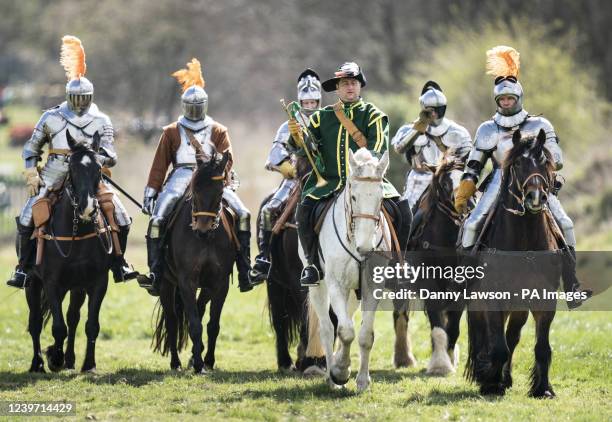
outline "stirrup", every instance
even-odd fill
[[[269,278],[270,273],[271,269],[271,262],[263,257],[257,257],[255,261],[255,265],[253,267],[249,272],[249,279],[250,283],[254,286],[262,283]],[[266,266],[267,270],[266,272],[260,271],[258,267],[262,266]]]

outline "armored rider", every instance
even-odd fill
[[[212,144],[219,153],[230,151],[230,156],[226,170],[227,176],[223,193],[223,199],[238,216],[237,236],[240,246],[236,259],[240,292],[246,292],[253,288],[248,279],[250,268],[250,212],[236,194],[237,180],[232,168],[233,163],[231,144],[227,128],[208,115],[208,96],[204,88],[205,82],[202,76],[200,62],[194,58],[186,67],[172,74],[181,84],[184,90],[181,99],[183,114],[174,122],[164,127],[156,151],[144,192],[143,212],[151,216],[146,238],[150,274],[138,276],[138,283],[153,295],[159,295],[159,283],[163,268],[162,241],[167,220],[178,201],[184,194],[191,180],[196,164],[196,151],[190,142],[199,142],[205,152]],[[166,173],[171,163],[174,169],[166,179]]]
[[[505,155],[512,147],[512,135],[518,128],[523,136],[535,136],[543,129],[547,137],[544,146],[551,154],[557,171],[563,167],[563,156],[555,130],[551,123],[544,117],[530,115],[523,107],[523,89],[518,79],[520,61],[518,52],[511,47],[497,46],[487,52],[487,72],[495,77],[493,94],[498,109],[493,118],[482,123],[476,132],[474,148],[468,157],[462,180],[455,196],[455,209],[461,213],[465,212],[468,199],[474,194],[480,174],[488,159],[492,160],[494,169],[490,181],[476,207],[464,223],[461,244],[463,248],[473,248],[486,217],[496,202],[501,186],[501,165]],[[548,206],[563,234],[568,247],[563,257],[562,274],[564,291],[575,293],[581,291],[580,283],[576,276],[575,261],[575,248],[576,242],[572,219],[567,215],[557,197],[555,191],[548,198]],[[573,307],[581,306],[582,300],[568,301],[568,306]],[[587,297],[591,294],[591,290],[583,290]]]
[[[94,86],[85,76],[86,70],[85,54],[81,41],[76,37],[67,35],[62,38],[61,56],[60,62],[65,69],[68,80],[66,87],[66,100],[59,105],[44,112],[36,125],[31,137],[25,144],[22,156],[25,161],[24,173],[29,197],[17,220],[17,247],[19,262],[11,279],[6,282],[10,286],[21,288],[25,287],[27,280],[27,273],[31,269],[35,255],[35,240],[31,238],[34,228],[32,213],[32,206],[38,199],[46,197],[51,192],[61,190],[68,173],[71,150],[67,140],[67,131],[78,143],[93,146],[94,134],[100,135],[100,142],[96,157],[104,173],[117,162],[117,154],[114,148],[114,133],[112,124],[108,116],[100,111],[93,101]],[[116,283],[136,278],[137,274],[126,262],[124,258],[131,218],[117,196],[113,194],[113,202],[115,209],[115,220],[119,228],[118,236],[123,255],[114,256],[111,268]],[[39,170],[37,164],[42,160],[43,146],[49,143],[47,160],[43,168]],[[106,189],[112,190],[107,184]]]
[[[288,120],[279,127],[265,166],[268,171],[276,171],[282,174],[283,180],[272,196],[261,209],[259,236],[258,240],[260,253],[256,258],[250,277],[251,283],[258,284],[267,279],[270,269],[270,243],[272,235],[272,229],[276,218],[284,207],[298,180],[296,180],[296,168],[294,162],[294,156],[295,150],[289,142],[290,135],[288,127]],[[297,98],[300,104],[302,113],[298,116],[302,125],[307,126],[307,120],[314,111],[320,107],[321,101],[321,83],[318,74],[309,67],[298,76],[297,85]]]
[[[472,142],[470,134],[464,127],[445,117],[447,106],[447,99],[439,85],[433,81],[428,81],[423,87],[419,101],[421,110],[418,117],[414,122],[406,124],[400,127],[391,142],[396,152],[402,155],[407,162],[411,164],[411,169],[407,175],[405,189],[402,198],[407,199],[413,211],[415,206],[434,176],[430,167],[437,165],[447,149],[452,148],[457,156],[464,157],[468,155],[472,148]]]
[[[346,181],[348,168],[348,150],[357,151],[362,144],[379,157],[388,149],[389,140],[388,131],[388,117],[372,103],[365,102],[361,97],[361,90],[366,84],[366,78],[361,68],[355,62],[347,62],[340,66],[333,77],[323,82],[322,87],[327,92],[336,91],[339,98],[338,102],[315,112],[310,116],[308,129],[313,138],[307,141],[315,143],[318,151],[316,163],[318,169],[328,183],[323,186],[316,186],[316,176],[311,174],[305,184],[301,200],[296,213],[298,228],[298,234],[307,262],[302,272],[301,279],[302,286],[315,286],[319,284],[321,273],[318,257],[316,236],[311,216],[317,203],[343,189]],[[398,235],[400,246],[404,251],[408,238],[412,214],[407,200],[400,200],[400,195],[389,182],[384,181],[384,207],[398,208],[394,225]],[[304,136],[303,130],[295,119],[290,119],[288,126],[293,139],[298,139]],[[348,131],[336,115],[336,111],[344,114],[355,126],[357,130]]]

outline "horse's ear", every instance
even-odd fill
[[[521,140],[521,134],[520,130],[517,129],[514,133],[512,139],[513,144],[514,146],[518,146],[520,144]]]
[[[384,152],[384,153],[380,159],[378,164],[377,167],[377,174],[381,177],[385,174],[387,169],[389,165],[389,155],[388,150]]]
[[[72,136],[71,137],[70,130],[67,129],[65,132],[66,134],[66,139],[69,146],[71,150],[74,150],[78,145],[78,144]]]
[[[354,170],[358,167],[358,165],[354,157],[354,154],[352,150],[350,148],[349,150],[349,173],[352,174]]]
[[[228,150],[222,154],[221,162],[220,160],[219,166],[221,169],[225,169],[230,158],[230,151]]]
[[[97,132],[93,135],[92,150],[97,153],[100,147],[101,137],[99,133]]]
[[[546,141],[546,134],[544,130],[540,128],[535,144],[533,148],[533,155],[538,158],[542,156],[543,152],[544,145]]]

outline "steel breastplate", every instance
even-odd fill
[[[180,137],[180,144],[176,154],[175,160],[177,165],[196,164],[195,150],[191,144],[191,142],[187,133],[188,128],[186,128],[179,123],[178,126]],[[210,155],[213,151],[213,147],[211,141],[212,129],[213,125],[209,124],[202,129],[196,132],[195,131],[191,131],[194,138],[202,147],[205,153]]]

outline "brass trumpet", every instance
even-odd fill
[[[310,163],[315,174],[317,179],[316,186],[321,187],[327,185],[328,182],[323,178],[315,164],[315,162],[306,142],[305,142],[303,138],[295,139],[298,144],[305,152],[307,158]],[[289,108],[282,98],[280,101],[283,108],[291,120],[296,118],[296,117]],[[314,137],[306,126],[307,135],[314,139]]]

